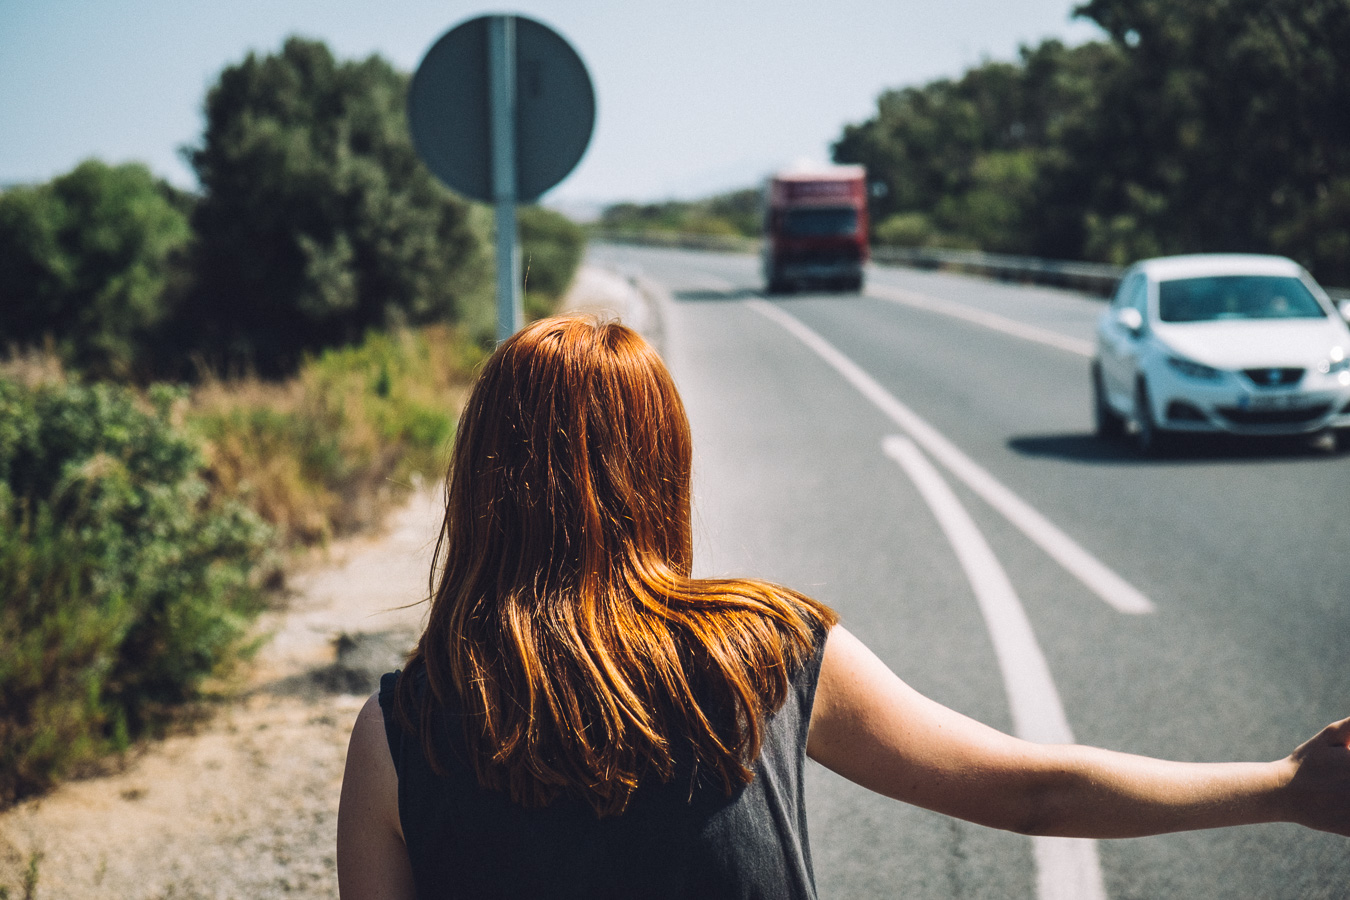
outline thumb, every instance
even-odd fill
[[[1342,745],[1350,745],[1350,718],[1346,718],[1327,726],[1323,731],[1321,736],[1327,744]]]

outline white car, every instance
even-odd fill
[[[1350,429],[1350,332],[1344,314],[1301,266],[1284,257],[1238,254],[1206,254],[1149,259],[1132,265],[1124,274],[1108,310],[1100,318],[1097,330],[1097,355],[1091,366],[1096,432],[1103,437],[1120,436],[1132,422],[1139,447],[1144,453],[1154,452],[1171,434],[1224,432],[1247,435],[1284,435]]]

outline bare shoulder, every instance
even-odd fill
[[[384,713],[379,702],[378,692],[371,695],[361,707],[354,725],[352,739],[354,747],[359,740],[362,750],[370,749],[367,745],[371,744],[383,749],[388,757],[388,746],[385,733]],[[392,758],[389,763],[392,769]]]
[[[393,898],[413,896],[411,872],[398,811],[398,776],[386,737],[383,711],[377,695],[372,695],[358,714],[349,744],[339,807],[337,853],[340,893],[343,898]]]
[[[372,815],[394,827],[401,834],[397,813],[397,799],[398,779],[386,736],[384,714],[379,702],[378,694],[373,694],[362,707],[354,724],[349,744],[342,791],[343,809],[353,808],[359,802],[363,818]]]

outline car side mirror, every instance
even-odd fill
[[[1118,310],[1115,314],[1116,323],[1137,337],[1143,328],[1143,317],[1139,310],[1133,307],[1125,307]]]

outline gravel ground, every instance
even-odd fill
[[[432,549],[441,519],[439,486],[418,491],[406,506],[390,517],[383,535],[347,541],[333,547],[323,562],[291,577],[288,608],[266,616],[259,626],[272,636],[249,673],[246,690],[195,727],[139,750],[114,774],[74,782],[0,814],[0,898],[33,896],[46,900],[98,897],[156,900],[160,898],[336,898],[335,853],[337,807],[348,736],[357,711],[378,684],[379,674],[398,666],[420,630]],[[570,308],[611,308],[639,328],[647,313],[628,280],[584,266],[566,303]]]

